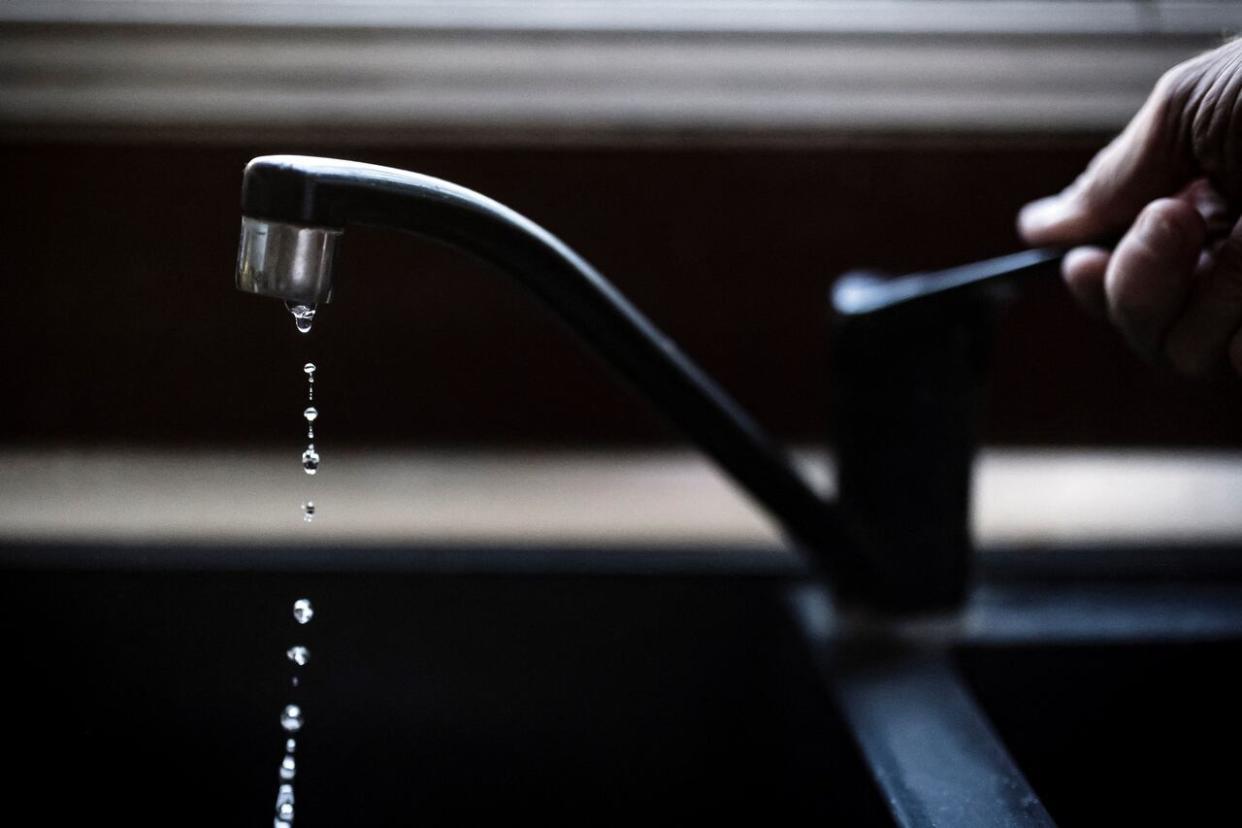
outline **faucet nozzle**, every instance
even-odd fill
[[[343,231],[338,228],[308,226],[243,216],[235,280],[236,288],[246,292],[282,299],[289,303],[312,306],[331,301],[333,265],[337,243]]]

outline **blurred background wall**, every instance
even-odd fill
[[[7,2],[0,12],[0,226],[4,226],[1,443],[256,444],[288,441],[297,424],[275,415],[303,393],[302,361],[321,365],[319,395],[335,414],[322,436],[338,444],[660,444],[677,438],[506,278],[421,241],[358,230],[345,241],[337,297],[303,339],[279,304],[240,295],[232,289],[241,169],[252,155],[290,151],[352,158],[441,176],[488,194],[541,223],[583,254],[767,425],[792,442],[823,439],[831,390],[825,290],[835,274],[859,266],[904,271],[951,265],[1017,249],[1013,214],[1024,201],[1062,188],[1140,103],[1160,71],[1240,25],[1237,3],[920,0],[779,3],[493,2]],[[1084,318],[1052,283],[1031,290],[1008,312],[998,340],[987,436],[996,443],[1242,445],[1242,395],[1236,382],[1214,386],[1182,382],[1142,364],[1100,323]]]

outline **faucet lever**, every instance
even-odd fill
[[[833,352],[833,412],[839,507],[857,545],[853,563],[838,586],[842,594],[868,604],[913,611],[951,608],[963,601],[971,572],[970,499],[977,426],[995,324],[998,288],[1056,271],[1065,251],[1035,249],[939,271],[888,278],[865,272],[849,272],[834,282],[830,299],[835,316]]]
[[[1054,272],[1064,257],[1065,250],[1051,248],[1037,248],[942,270],[887,278],[866,271],[856,271],[843,274],[833,285],[831,296],[833,308],[839,315],[859,316],[930,305],[960,297],[969,291],[1011,283],[1021,278]]]

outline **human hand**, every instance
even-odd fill
[[[1065,258],[1063,270],[1069,289],[1084,306],[1105,313],[1138,351],[1187,375],[1208,376],[1232,371],[1242,376],[1242,119],[1242,40],[1237,40],[1168,70],[1126,129],[1093,159],[1085,171],[1063,193],[1025,205],[1018,218],[1019,231],[1027,242],[1036,245],[1076,246]],[[1083,245],[1126,232],[1111,253],[1103,248]]]

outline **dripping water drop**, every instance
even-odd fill
[[[299,666],[304,666],[308,663],[310,656],[310,650],[304,646],[298,645],[290,648],[287,652],[288,659]]]
[[[309,422],[313,422],[317,419],[318,413],[316,408],[312,406],[305,409],[304,414],[305,419]]]
[[[300,707],[293,704],[286,706],[282,712],[281,719],[281,724],[283,729],[290,733],[295,733],[299,731],[303,725],[304,721]]]
[[[282,761],[279,774],[281,779],[286,781],[291,780],[296,776],[296,761],[292,755],[286,755]]]
[[[314,305],[310,305],[290,303],[286,303],[286,306],[294,318],[297,329],[301,334],[309,333],[315,316],[316,310]]]
[[[306,624],[314,617],[314,609],[309,599],[305,598],[295,600],[293,607],[293,614],[296,621],[300,624]]]
[[[286,751],[289,755],[296,751],[296,740],[292,738],[288,738],[286,742]]]
[[[288,820],[292,820],[293,806],[295,801],[293,787],[291,784],[286,783],[279,786],[276,804],[277,815],[282,819]]]
[[[308,475],[314,475],[318,471],[320,463],[320,458],[312,442],[302,454],[302,464],[305,471]]]
[[[307,501],[302,504],[303,516],[303,520],[308,523],[312,522],[316,511],[315,504],[311,501]]]

